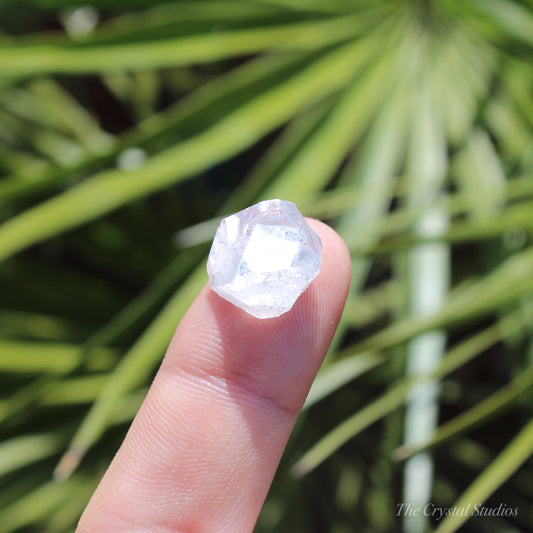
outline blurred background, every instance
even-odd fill
[[[533,0],[151,0],[0,0],[0,532],[70,532],[117,449],[145,394],[178,321],[206,280],[205,258],[220,217],[268,197],[295,201],[304,214],[327,221],[345,238],[353,258],[352,286],[341,326],[295,430],[257,526],[257,532],[314,533],[464,531],[483,533],[533,531],[533,246]],[[466,521],[465,510],[441,519],[433,508],[466,509],[470,503],[489,509]],[[411,517],[402,502],[428,511]]]

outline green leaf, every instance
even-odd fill
[[[23,213],[0,226],[0,260],[5,258],[30,245],[104,214],[128,202],[179,182],[226,159],[254,142],[289,118],[296,112],[339,88],[351,75],[350,68],[361,56],[366,57],[367,47],[364,43],[353,43],[336,49],[322,57],[278,86],[258,96],[214,125],[206,131],[171,148],[151,158],[138,170],[133,171],[109,170]]]
[[[68,373],[84,361],[84,352],[81,346],[54,343],[45,343],[14,341],[0,340],[0,351],[2,355],[0,359],[0,371],[18,374],[33,374],[37,373],[56,374],[64,374]],[[108,368],[116,359],[116,351],[105,348],[99,348],[95,352],[91,362],[92,368]]]
[[[513,402],[533,384],[533,368],[529,368],[521,372],[510,384],[496,392],[466,411],[439,427],[431,439],[426,442],[419,445],[405,445],[395,451],[395,457],[402,460],[412,456],[420,452],[435,448],[460,433],[476,426],[490,418],[495,416],[501,414],[502,410],[513,407]]]
[[[202,264],[191,276],[186,284],[176,292],[159,313],[157,317],[143,333],[113,371],[82,424],[74,436],[68,450],[56,468],[55,475],[57,479],[66,479],[76,467],[90,446],[98,439],[109,424],[120,400],[123,396],[144,381],[153,369],[154,365],[164,352],[177,324],[202,287],[206,280],[206,273]]]
[[[515,473],[521,465],[533,454],[533,419],[511,440],[504,449],[482,472],[454,504],[453,508],[469,508],[472,513],[486,501],[488,497],[492,494]],[[445,518],[437,529],[435,533],[451,533],[457,531],[462,524],[467,521],[470,515],[462,516],[458,514],[454,515],[450,514]]]
[[[66,484],[60,484],[50,481],[27,494],[14,503],[5,508],[0,511],[0,521],[3,533],[9,533],[17,530],[34,522],[38,522],[51,515],[64,505],[68,505],[69,500],[80,487],[79,483],[73,482]]]
[[[311,192],[321,189],[330,181],[335,171],[364,130],[376,108],[386,96],[388,87],[387,80],[390,70],[390,58],[386,56],[371,66],[358,77],[344,90],[330,112],[319,127],[307,141],[305,146],[277,178],[276,182],[263,193],[262,198],[281,197],[292,201],[304,198]],[[362,66],[356,63],[352,67],[356,72]],[[371,58],[362,56],[359,60],[367,60]],[[301,179],[305,175],[305,182]]]
[[[412,387],[419,383],[440,379],[478,355],[498,341],[511,335],[523,325],[520,314],[515,312],[506,316],[502,323],[487,329],[465,341],[447,352],[431,375],[418,379],[405,379],[398,382],[378,398],[364,407],[348,418],[316,443],[296,462],[292,469],[293,474],[299,477],[304,476],[318,466],[343,445],[369,426],[390,413],[402,406],[407,398]]]
[[[519,299],[533,290],[533,284],[530,274],[530,269],[533,265],[533,250],[528,249],[510,258],[492,273],[487,275],[481,280],[451,294],[441,310],[431,316],[406,319],[397,322],[352,347],[353,353],[387,349],[406,342],[415,336],[430,330],[445,327],[477,317],[486,315],[492,311]]]
[[[141,147],[148,151],[152,151],[151,146],[159,143],[164,139],[169,139],[174,143],[178,139],[186,138],[226,116],[230,110],[234,110],[257,94],[268,90],[292,74],[308,61],[310,57],[267,56],[252,60],[206,83],[163,112],[154,114],[139,123],[136,128],[128,132],[100,152],[86,157],[81,161],[64,169],[46,167],[38,173],[21,170],[17,173],[0,181],[0,202],[6,202],[54,190],[58,187],[68,185],[88,172],[113,162],[126,148]]]
[[[19,436],[1,443],[0,446],[0,477],[39,460],[59,452],[62,443],[60,438],[56,435],[48,433]]]
[[[172,39],[104,45],[80,43],[76,45],[43,44],[33,43],[21,46],[5,44],[0,59],[0,72],[7,77],[18,77],[49,73],[76,74],[123,70],[138,71],[159,68],[172,67],[217,61],[228,58],[247,55],[268,50],[315,50],[325,46],[341,42],[356,35],[359,31],[360,23],[356,17],[343,16],[334,19],[321,21],[312,21],[261,28],[214,32]]]
[[[354,379],[371,370],[385,361],[385,357],[372,353],[368,353],[345,358],[327,365],[324,369],[320,371],[311,388],[305,403],[303,409],[308,408],[339,389]]]
[[[495,24],[504,30],[510,36],[515,39],[519,39],[530,45],[533,45],[533,16],[530,10],[516,2],[512,2],[508,0],[473,0],[473,4],[481,11],[487,14]]]

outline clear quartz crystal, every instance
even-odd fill
[[[208,259],[207,268],[211,288],[222,297],[254,316],[261,319],[277,317],[289,311],[300,296],[319,273],[321,265],[322,242],[292,202],[275,199],[261,202],[222,220],[217,230]]]

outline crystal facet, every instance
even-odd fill
[[[217,230],[208,259],[207,267],[211,288],[219,295],[257,318],[271,318],[279,316],[290,310],[298,298],[307,288],[320,271],[322,246],[321,240],[300,213],[294,203],[276,199],[261,202],[222,220]]]

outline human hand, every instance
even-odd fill
[[[314,220],[307,220],[323,241],[322,269],[320,273],[290,311],[278,318],[263,320],[256,319],[218,296],[206,286],[193,303],[179,325],[149,392],[122,445],[87,507],[78,526],[77,533],[134,532],[173,532],[238,533],[252,531],[290,434],[314,378],[329,346],[344,306],[350,278],[350,260],[348,252],[340,237],[326,225]]]

